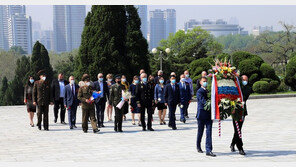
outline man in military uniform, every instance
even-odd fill
[[[123,108],[120,109],[116,107],[119,103],[121,101],[122,95],[122,91],[124,86],[121,83],[121,76],[116,74],[115,79],[116,84],[112,85],[110,91],[110,101],[109,99],[110,105],[114,106],[115,110],[115,118],[114,127],[114,131],[118,132],[122,132],[122,126],[123,112]]]
[[[40,70],[38,73],[38,75],[40,78],[40,80],[39,80],[34,83],[33,92],[32,99],[33,97],[33,103],[36,107],[36,104],[38,109],[37,113],[37,117],[38,121],[37,125],[39,130],[41,130],[42,114],[43,116],[43,124],[44,130],[48,131],[49,129],[48,120],[48,116],[49,104],[53,105],[52,104],[52,102],[50,102],[51,97],[50,92],[50,86],[49,81],[46,80],[46,75],[44,70]]]
[[[92,86],[91,85],[90,78],[88,74],[84,74],[82,78],[82,82],[80,82],[80,87],[78,92],[78,96],[77,98],[81,101],[82,105],[82,128],[85,134],[88,130],[88,123],[89,117],[91,122],[92,128],[94,133],[98,133],[100,130],[98,129],[96,120],[95,115],[95,107],[94,100],[91,100],[92,94],[94,90]]]
[[[142,73],[140,77],[141,77],[141,81],[136,87],[136,100],[137,104],[140,109],[141,114],[141,118],[142,130],[145,131],[146,131],[145,114],[145,109],[147,109],[148,120],[147,124],[148,128],[148,130],[153,131],[155,130],[152,127],[152,105],[154,98],[154,94],[153,85],[147,82],[147,75],[146,73]]]
[[[248,81],[248,77],[245,75],[243,75],[242,78],[242,84],[241,88],[243,97],[244,113],[242,119],[243,120],[237,121],[239,126],[240,132],[241,133],[242,133],[241,129],[244,122],[245,116],[248,116],[246,103],[249,97],[252,92],[252,89],[250,85],[249,87]],[[230,147],[232,152],[235,152],[235,145],[236,145],[239,151],[239,154],[244,155],[246,154],[243,149],[243,143],[241,138],[239,138],[239,137],[236,126],[235,122],[233,119],[234,134],[231,145]]]

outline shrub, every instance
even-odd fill
[[[261,78],[260,81],[265,81],[269,83],[269,82],[273,80],[269,78]]]
[[[209,58],[201,58],[196,60],[195,60],[191,62],[189,66],[189,70],[192,76],[192,78],[193,78],[201,74],[202,71],[209,71],[207,70],[211,69],[211,65],[210,63],[214,64],[213,63],[213,59]]]
[[[260,71],[262,75],[262,77],[267,78],[275,78],[275,71],[269,64],[265,63],[263,63],[260,67]]]
[[[250,59],[254,57],[255,56],[247,52],[243,51],[237,51],[239,52],[235,52],[232,54],[233,66],[237,66],[236,67],[240,64],[239,63],[247,59]]]
[[[296,56],[295,56],[291,58],[288,63],[286,67],[285,83],[286,85],[290,86],[293,91],[296,91]]]
[[[264,60],[260,57],[256,55],[253,55],[253,57],[251,59],[255,65],[256,67],[260,67],[264,62]]]
[[[252,74],[249,78],[249,83],[252,85],[257,81],[260,79],[258,74],[256,73]]]
[[[269,83],[266,81],[258,81],[254,83],[252,87],[254,92],[259,93],[265,93],[269,92],[270,88]]]
[[[270,91],[275,92],[276,92],[278,87],[279,87],[280,83],[280,82],[275,80],[271,80],[269,83],[270,89]]]
[[[248,60],[244,60],[239,63],[238,69],[239,69],[241,74],[243,75],[247,75],[249,78],[252,74],[257,73],[258,73],[258,69],[255,65],[252,60],[246,59]]]

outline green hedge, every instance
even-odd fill
[[[257,93],[265,93],[269,92],[270,88],[269,87],[269,83],[266,81],[258,81],[254,83],[252,89],[253,87],[253,91]]]
[[[286,67],[285,83],[286,85],[290,86],[293,91],[296,91],[296,56],[295,56],[291,58],[288,63]]]
[[[260,72],[259,71],[258,67],[256,67],[253,61],[249,59],[245,60],[244,60],[239,63],[238,69],[239,69],[241,74],[243,75],[247,75],[249,78],[252,74],[256,73]]]

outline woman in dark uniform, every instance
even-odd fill
[[[135,100],[136,92],[136,86],[139,82],[139,78],[138,76],[134,76],[133,79],[133,83],[130,85],[129,90],[131,93],[132,97],[129,102],[130,106],[131,106],[132,120],[132,124],[135,125],[136,125],[135,120],[135,114],[139,115],[138,116],[138,125],[141,126],[140,115],[140,111],[138,107],[137,108],[136,98]]]
[[[33,92],[34,80],[32,76],[29,76],[29,78],[27,84],[25,85],[24,92],[24,103],[25,103],[27,107],[27,111],[29,114],[30,123],[31,127],[34,127],[34,121],[33,123],[34,114],[36,111],[36,107],[37,106],[33,105],[33,101],[32,96]]]
[[[122,90],[124,91],[128,91],[129,89],[129,84],[126,80],[126,76],[124,75],[122,75],[121,80],[121,84],[124,86]],[[128,112],[128,103],[124,103],[123,108],[123,118],[125,122],[126,120],[126,115]]]

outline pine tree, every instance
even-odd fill
[[[6,103],[5,102],[5,98],[6,92],[8,88],[8,80],[6,76],[4,78],[3,76],[0,92],[0,105],[5,105]]]
[[[150,73],[149,59],[148,55],[149,55],[148,49],[148,45],[147,41],[143,36],[142,32],[141,31],[141,19],[140,19],[136,8],[132,5],[127,5],[126,7],[127,19],[127,37],[126,44],[127,56],[130,63],[131,64],[127,67],[130,67],[129,72],[130,75],[126,75],[130,78],[132,78],[132,75],[137,75],[139,70],[144,68],[147,73]]]
[[[80,78],[84,72],[90,74],[92,80],[96,80],[98,72],[108,73],[112,73],[114,74],[128,72],[127,68],[130,64],[129,60],[126,57],[126,49],[125,45],[126,41],[126,15],[125,6],[115,5],[117,6],[92,6],[91,10],[88,14],[85,20],[85,26],[82,34],[82,38],[81,45],[79,49],[79,54],[75,62],[75,73],[76,77]]]
[[[50,64],[48,53],[48,52],[44,46],[44,45],[37,41],[34,46],[33,49],[31,60],[31,64],[30,75],[34,76],[34,79],[38,80],[39,79],[39,75],[38,77],[37,74],[40,70],[45,70],[45,71],[47,75],[48,80],[51,81],[53,76],[53,69],[51,65]]]

